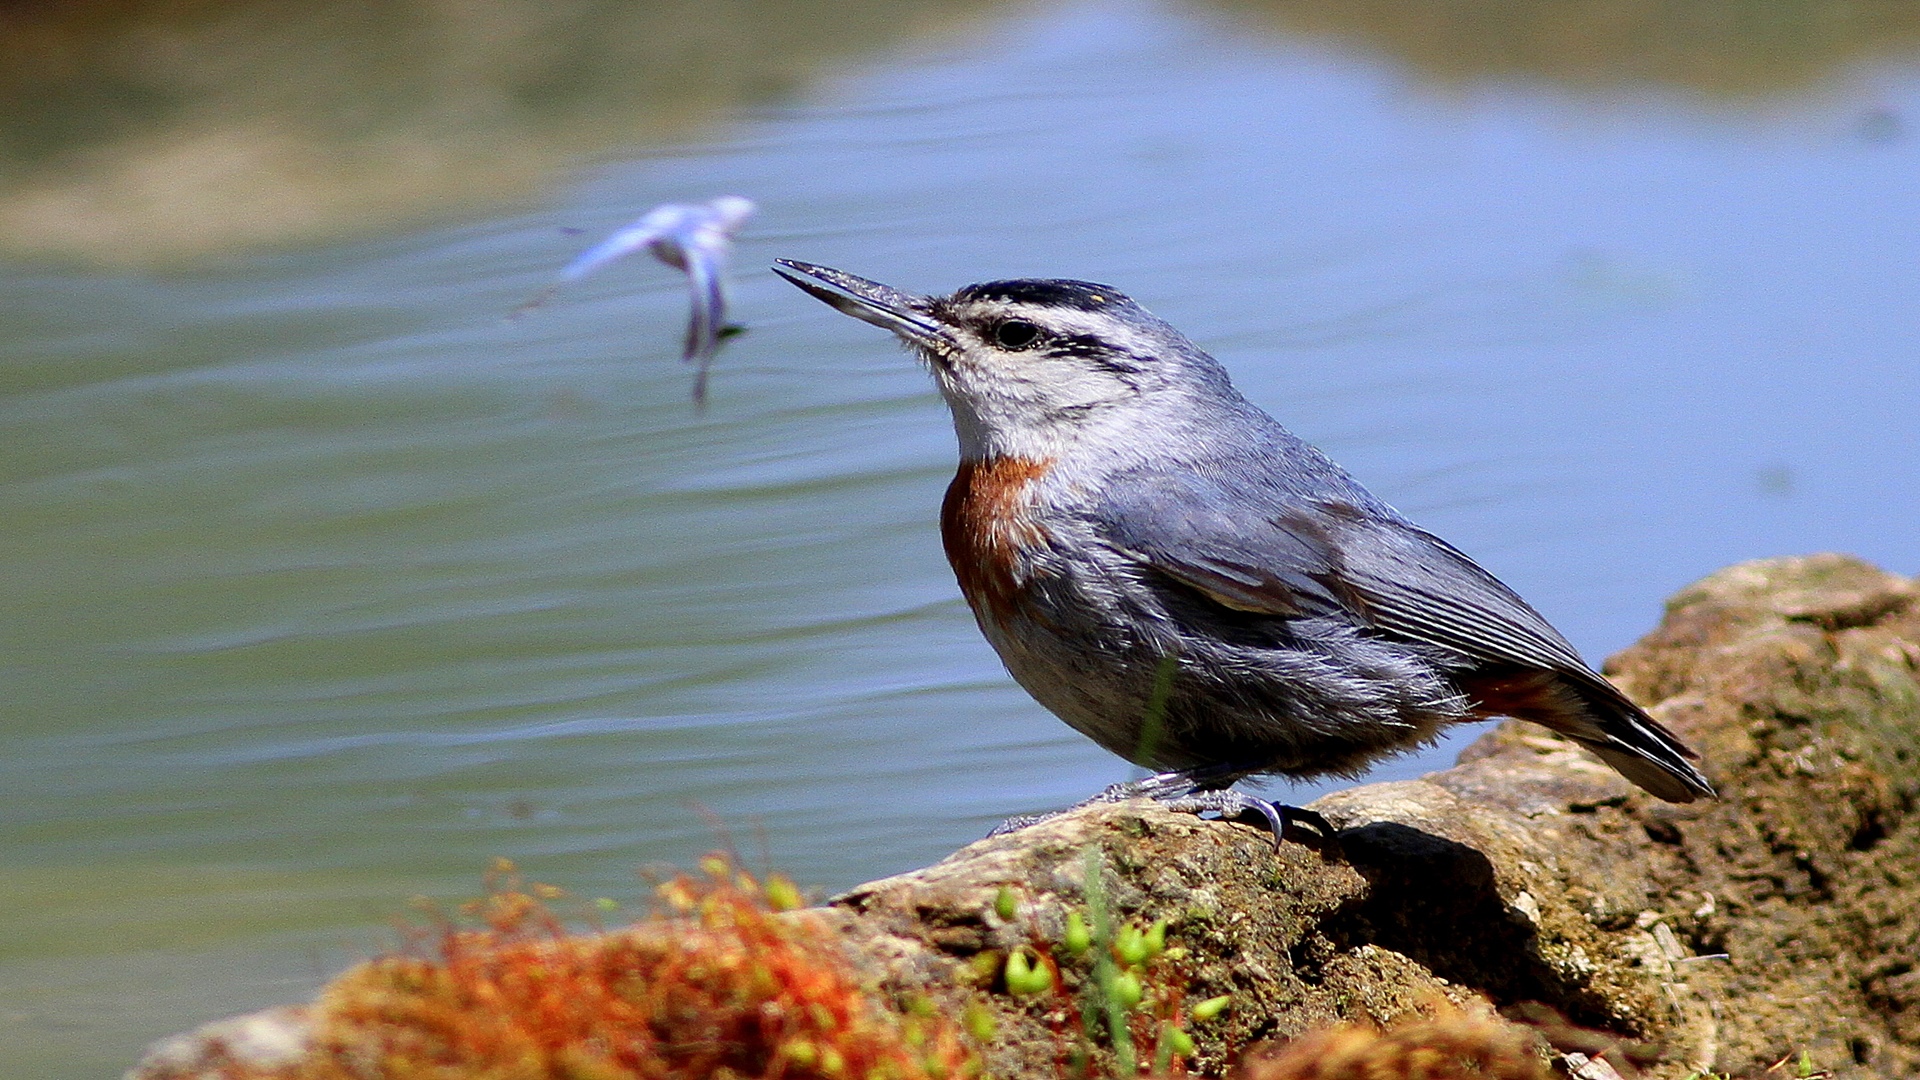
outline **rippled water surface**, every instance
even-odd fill
[[[1115,283],[1218,354],[1251,397],[1521,590],[1596,661],[1651,627],[1672,590],[1733,560],[1834,548],[1919,571],[1920,150],[1905,125],[1920,114],[1920,77],[1898,64],[1845,68],[1807,89],[1733,102],[1682,88],[1571,88],[1540,76],[1433,81],[1358,43],[1328,45],[1186,8],[1099,3],[992,10],[830,65],[780,104],[739,108],[686,142],[611,147],[533,203],[442,224],[128,272],[21,255],[0,266],[0,906],[0,1073],[51,1078],[114,1075],[148,1039],[233,1011],[305,996],[324,975],[387,941],[386,920],[413,895],[469,896],[491,856],[585,895],[634,898],[641,863],[692,860],[725,829],[742,849],[827,890],[935,860],[1011,813],[1062,805],[1128,773],[1015,689],[973,627],[940,554],[934,517],[954,456],[947,418],[925,375],[878,330],[834,314],[765,271],[773,256],[804,258],[929,293],[996,276],[1075,276]],[[638,259],[601,274],[518,323],[501,318],[593,237],[662,200],[746,193],[763,206],[737,251],[736,308],[752,329],[726,348],[704,413],[675,354],[685,298],[671,272]],[[1444,764],[1458,742],[1375,773],[1408,776]]]

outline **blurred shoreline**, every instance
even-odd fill
[[[789,100],[854,57],[903,42],[936,38],[1004,3],[918,0],[832,4],[772,0],[552,6],[512,0],[361,4],[338,0],[95,0],[81,3],[9,5],[0,14],[0,254],[116,268],[164,268],[228,254],[356,235],[523,201],[597,158],[694,137],[753,106]]]
[[[335,0],[84,0],[72,3],[15,3],[0,9],[0,255],[121,269],[156,269],[439,220],[530,199],[586,163],[710,131],[752,106],[788,100],[858,57],[955,33],[1021,6],[998,0],[827,3],[792,0],[546,6],[523,0],[415,0],[367,5]],[[1252,33],[1328,41],[1384,56],[1440,87],[1491,79],[1538,78],[1583,94],[1632,87],[1666,88],[1741,106],[1800,91],[1874,60],[1911,53],[1920,38],[1920,8],[1861,0],[1572,2],[1543,5],[1511,0],[1456,0],[1411,6],[1379,0],[1323,4],[1284,0],[1206,0],[1196,7]]]

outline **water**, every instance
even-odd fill
[[[696,141],[615,146],[527,208],[131,272],[17,256],[0,270],[0,710],[1,1073],[50,1078],[113,1075],[151,1038],[230,1012],[305,997],[324,975],[382,945],[409,896],[470,896],[493,855],[586,896],[636,897],[642,863],[690,860],[726,836],[826,891],[935,860],[1011,813],[1062,805],[1128,773],[1013,688],[958,599],[934,532],[953,436],[927,378],[877,330],[830,312],[763,269],[776,255],[816,261],[924,292],[1010,275],[1069,275],[1116,283],[1218,354],[1251,397],[1518,588],[1595,660],[1649,629],[1672,590],[1735,559],[1833,549],[1918,571],[1920,156],[1902,118],[1920,115],[1920,76],[1897,65],[1848,69],[1813,88],[1744,103],[1638,84],[1603,91],[1521,79],[1435,83],[1363,48],[1276,36],[1181,8],[1100,3],[997,11],[918,43],[887,45],[781,104],[740,108]],[[736,306],[752,329],[722,353],[707,412],[695,412],[676,351],[685,302],[673,274],[640,260],[600,274],[520,323],[501,319],[587,242],[657,202],[735,191],[763,205],[737,253]],[[1375,772],[1404,777],[1444,764],[1457,743]]]

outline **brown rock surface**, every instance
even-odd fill
[[[1215,1076],[1242,1047],[1361,1017],[1389,1023],[1447,999],[1464,1006],[1562,1017],[1543,1028],[1561,1048],[1641,1061],[1643,1075],[1677,1080],[1698,1067],[1755,1077],[1789,1054],[1846,1077],[1920,1077],[1920,728],[1920,593],[1913,582],[1831,555],[1740,564],[1676,595],[1660,628],[1608,665],[1619,684],[1701,751],[1722,798],[1680,807],[1654,801],[1572,746],[1529,725],[1507,724],[1472,746],[1455,768],[1414,781],[1369,785],[1327,796],[1313,806],[1340,830],[1336,845],[1272,844],[1263,831],[1127,803],[1074,812],[1018,833],[976,842],[933,867],[864,885],[832,900],[826,911],[882,992],[994,1021],[986,1065],[995,1077],[1049,1077],[1081,1024],[1073,993],[1086,969],[1061,948],[1069,911],[1086,911],[1088,852],[1095,851],[1107,907],[1120,920],[1166,920],[1187,1002],[1231,994],[1225,1015],[1194,1027],[1194,1071]],[[1012,996],[1000,976],[1008,951],[1033,946],[1060,959],[1066,991]],[[219,1032],[171,1040],[164,1058],[134,1077],[195,1076],[194,1046],[217,1051]],[[1011,920],[997,911],[1003,890],[1017,902]]]

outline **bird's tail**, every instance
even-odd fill
[[[1678,804],[1716,795],[1710,782],[1693,763],[1700,757],[1675,735],[1600,676],[1577,678],[1557,672],[1538,671],[1467,687],[1481,715],[1508,715],[1543,725],[1586,748],[1634,784],[1661,799]]]

